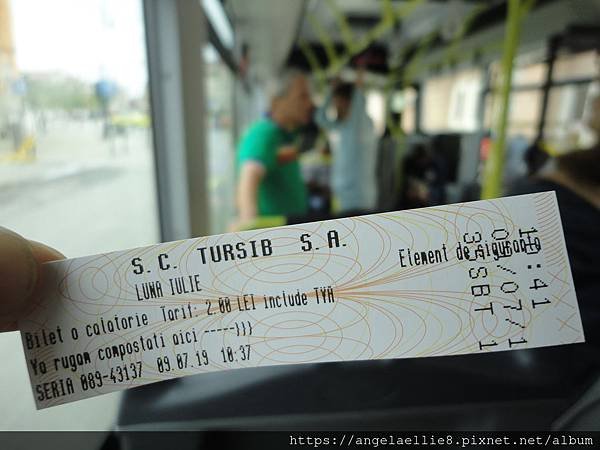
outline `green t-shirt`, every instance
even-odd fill
[[[286,131],[269,119],[262,119],[251,126],[242,138],[238,148],[237,159],[238,170],[245,161],[256,161],[265,166],[266,173],[260,184],[258,194],[258,215],[304,215],[307,210],[307,191],[302,177],[298,160],[282,163],[278,162],[277,157],[280,146],[292,144],[295,135]]]

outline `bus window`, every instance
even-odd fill
[[[507,136],[523,136],[529,139],[534,139],[536,134],[540,115],[542,96],[542,91],[537,89],[536,90],[516,91],[511,93],[507,131]]]
[[[430,133],[448,130],[448,121],[450,101],[450,95],[454,80],[454,75],[445,75],[427,80],[424,84],[423,89],[423,113],[421,119],[421,123],[424,131]]]
[[[411,134],[415,132],[416,106],[416,89],[409,87],[401,91],[396,91],[392,96],[390,103],[390,109],[393,114],[401,114],[401,127],[403,132],[407,134]]]
[[[581,117],[582,119],[587,94],[590,88],[590,83],[577,85],[573,84],[551,88],[549,95],[548,106],[544,131],[544,140],[555,150],[559,152],[568,151],[578,146],[581,129]]]
[[[594,78],[598,76],[598,57],[595,50],[573,54],[559,55],[555,62],[553,72],[553,81],[563,81],[571,79],[584,78]]]
[[[564,152],[579,147],[586,147],[591,145],[588,131],[582,122],[586,102],[590,95],[593,81],[598,75],[598,57],[596,51],[587,51],[574,54],[563,54],[558,56],[555,62],[553,73],[552,82],[559,85],[550,88],[548,107],[544,132],[544,139],[555,152]]]
[[[547,65],[543,63],[535,63],[515,67],[512,76],[512,90],[510,96],[507,130],[507,136],[520,136],[530,139],[535,139],[540,118],[542,99],[542,85],[546,78]],[[497,125],[497,108],[500,103],[501,78],[500,73],[501,68],[499,62],[495,62],[490,65],[490,83],[492,90],[486,94],[485,103],[484,125],[485,129],[494,129]]]
[[[482,78],[481,71],[475,69],[471,70],[464,70],[456,74],[452,88],[450,98],[448,125],[448,130],[463,132],[474,132],[478,127],[478,121],[477,117],[479,100],[482,87]]]
[[[204,47],[203,57],[206,65],[205,80],[206,112],[205,125],[207,130],[206,139],[208,162],[208,186],[210,210],[210,228],[211,234],[217,234],[225,232],[234,215],[235,170],[234,165],[234,129],[232,108],[233,82],[233,76],[229,69],[211,44]]]
[[[445,131],[470,132],[477,130],[477,108],[481,87],[481,72],[476,69],[470,69],[427,80],[424,86],[423,101],[423,113],[422,122],[424,131],[432,133]]]
[[[510,101],[507,131],[507,136],[522,136],[531,139],[535,139],[540,113],[542,94],[540,89],[535,90],[513,91],[510,95]],[[494,130],[497,125],[497,120],[499,97],[487,94],[485,100],[484,128],[488,130]]]
[[[381,136],[385,129],[385,99],[383,93],[380,91],[375,89],[371,89],[366,92],[367,110],[368,114],[372,121],[377,135]]]
[[[71,257],[151,244],[159,239],[158,210],[156,196],[142,5],[139,0],[121,2],[105,1],[47,3],[26,0],[15,2],[3,2],[5,15],[0,14],[3,43],[0,47],[0,196],[0,215],[3,225],[23,235],[55,247]]]
[[[403,130],[407,133],[415,133],[416,113],[416,106],[417,94],[415,88],[408,88],[404,90],[404,97],[405,99],[404,108],[402,111],[402,124]]]
[[[82,2],[63,0],[44,2],[29,0],[10,1],[0,0],[0,221],[2,225],[30,239],[42,242],[59,250],[69,258],[156,243],[160,239],[151,126],[143,12],[141,0],[93,0]],[[0,333],[3,384],[11,388],[0,391],[0,405],[11,405],[11,415],[4,414],[2,426],[11,429],[33,429],[108,430],[113,426],[121,393],[114,393],[84,402],[72,403],[53,410],[35,411],[20,345],[19,333]]]
[[[512,77],[512,86],[534,85],[539,86],[545,82],[547,71],[547,64],[543,63],[536,63],[523,66],[519,66],[514,69]]]

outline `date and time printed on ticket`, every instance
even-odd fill
[[[378,359],[426,357],[506,351],[585,342],[555,194],[546,192],[526,195],[340,219],[198,238],[43,264],[43,296],[19,325],[35,402],[40,409],[163,380],[206,372],[271,365]]]

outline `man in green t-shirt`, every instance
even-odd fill
[[[270,109],[268,117],[260,120],[253,124],[242,138],[237,152],[238,180],[237,196],[239,217],[240,222],[247,222],[259,216],[272,215],[301,215],[307,212],[307,192],[301,173],[296,151],[293,145],[295,130],[310,121],[313,107],[308,82],[305,76],[298,72],[290,72],[278,78],[270,87]]]

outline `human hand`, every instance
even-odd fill
[[[299,153],[295,145],[285,145],[279,147],[276,156],[278,164],[282,165],[296,160],[298,157]]]
[[[334,89],[339,85],[342,83],[342,78],[341,80],[340,76],[334,76],[330,81],[331,88]]]
[[[26,311],[28,306],[35,300],[40,279],[40,267],[42,263],[65,258],[61,253],[41,243],[27,240],[21,236],[0,226],[0,332],[17,330],[17,321]]]

